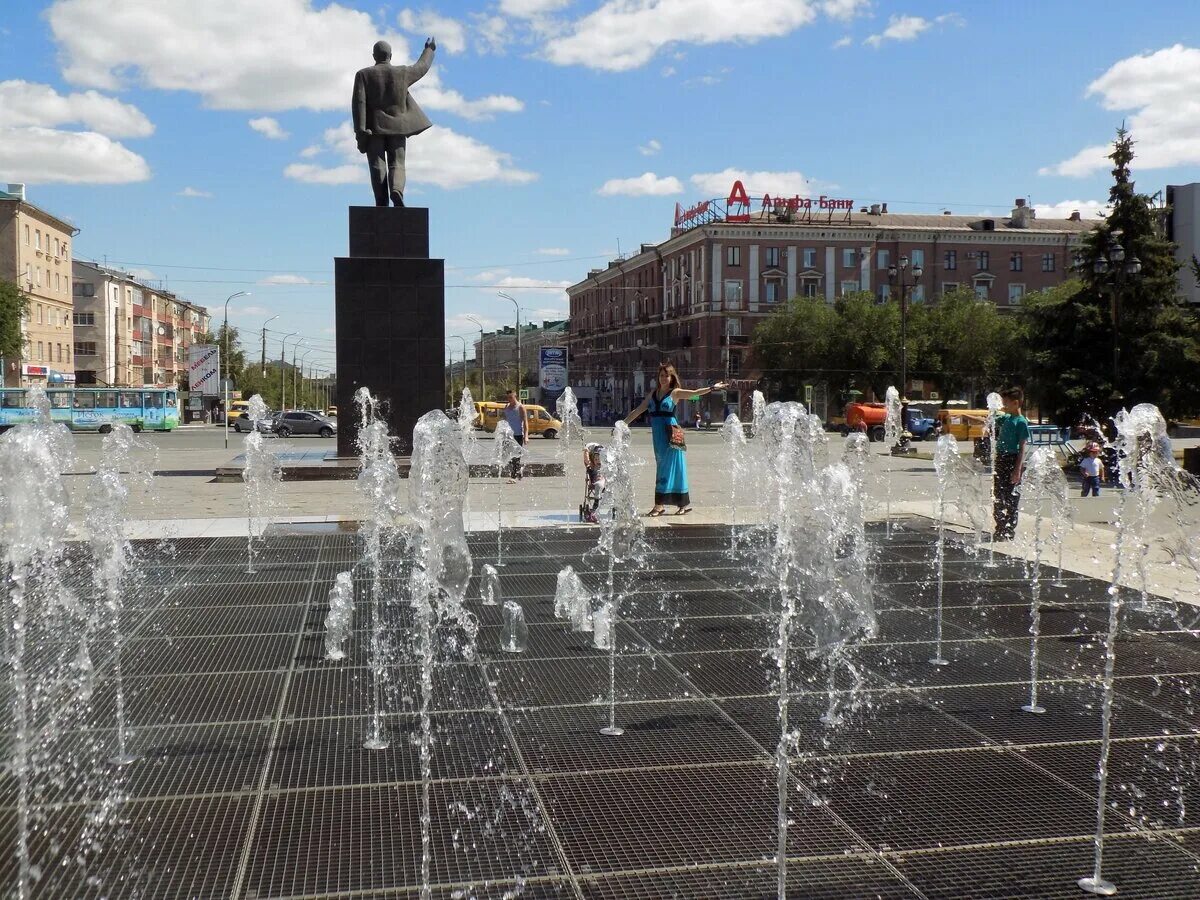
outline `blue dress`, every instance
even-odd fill
[[[670,426],[680,424],[676,418],[676,403],[669,394],[660,401],[655,391],[651,396],[648,405],[656,464],[655,505],[674,505],[686,508],[690,503],[685,450],[670,445]]]

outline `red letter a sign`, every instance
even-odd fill
[[[726,222],[748,222],[750,218],[750,199],[741,181],[737,180],[733,185],[727,201],[727,209]]]

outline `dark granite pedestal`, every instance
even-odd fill
[[[428,208],[350,207],[349,212],[349,256],[335,258],[335,298],[337,369],[337,402],[339,410],[338,456],[355,456],[359,414],[354,403],[354,393],[363,385],[383,401],[382,412],[397,440],[396,453],[410,454],[413,429],[421,414],[444,406],[444,259],[429,259],[429,221]]]

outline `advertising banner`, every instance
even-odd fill
[[[539,386],[544,394],[556,396],[562,393],[568,385],[567,356],[567,348],[560,346],[542,346],[539,351]]]
[[[189,392],[213,397],[220,396],[220,357],[218,345],[191,345],[189,349],[188,369],[189,373]]]

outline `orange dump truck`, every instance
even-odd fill
[[[871,441],[883,441],[885,432],[884,426],[886,415],[886,405],[881,403],[853,402],[846,406],[845,415],[846,426],[848,431],[858,431],[865,430]]]

